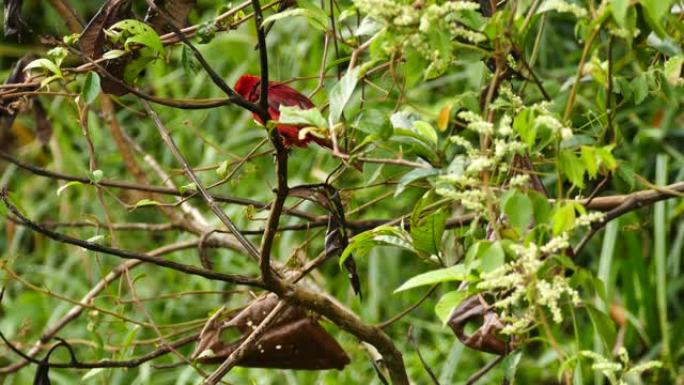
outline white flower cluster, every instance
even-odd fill
[[[459,191],[454,189],[453,187],[439,187],[434,191],[438,194],[452,199],[459,202],[467,209],[477,212],[481,212],[485,210],[486,204],[489,195],[483,191],[475,189]]]
[[[572,288],[570,286],[566,278],[558,275],[556,275],[551,282],[544,280],[538,281],[536,286],[537,298],[537,303],[547,307],[551,312],[554,322],[558,323],[562,322],[562,315],[559,304],[562,295],[565,294],[570,298],[573,305],[578,306],[581,302],[578,293]]]
[[[592,212],[579,216],[575,221],[575,227],[588,226],[595,222],[602,221],[605,217],[605,213],[599,212]]]
[[[553,10],[558,12],[565,13],[572,13],[575,17],[580,18],[586,17],[588,13],[586,9],[574,3],[570,3],[566,1],[562,0],[547,0],[539,10],[538,12],[544,12]]]
[[[463,111],[458,114],[459,117],[467,122],[467,129],[471,130],[482,135],[492,135],[494,131],[494,127],[492,123],[486,121],[479,115],[473,112],[469,111]]]
[[[424,33],[428,33],[433,25],[442,20],[446,20],[448,21],[452,18],[448,17],[454,13],[469,10],[475,10],[479,9],[479,4],[473,2],[453,1],[449,1],[442,4],[433,4],[426,8],[421,17],[419,30]]]
[[[535,120],[535,125],[540,126],[545,126],[551,129],[556,135],[560,135],[561,139],[565,140],[569,139],[573,137],[573,133],[572,129],[568,127],[563,124],[555,117],[551,115],[544,114],[536,117]]]
[[[540,247],[533,243],[526,245],[514,245],[510,248],[518,255],[516,259],[482,276],[482,280],[476,285],[479,290],[495,290],[501,292],[509,292],[504,297],[495,302],[494,306],[500,309],[502,319],[506,321],[506,325],[501,332],[505,334],[515,334],[523,332],[533,324],[535,317],[535,304],[548,308],[552,315],[554,322],[558,323],[562,322],[561,301],[563,297],[568,298],[576,306],[580,304],[579,294],[570,285],[566,278],[558,275],[549,280],[536,277],[543,264],[542,256],[550,252],[557,252],[568,246],[567,235],[563,235],[552,239],[544,245]]]
[[[627,379],[631,378],[630,383],[636,382],[634,378],[639,376],[646,371],[662,367],[662,362],[658,361],[648,361],[633,366],[631,365],[628,353],[624,347],[621,347],[618,356],[620,362],[613,361],[608,358],[596,353],[592,351],[581,351],[580,355],[584,357],[592,359],[594,362],[592,366],[593,370],[598,371],[608,378],[611,384],[622,385],[628,385]]]

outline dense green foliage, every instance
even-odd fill
[[[496,12],[469,1],[342,0],[323,4],[303,0],[281,14],[265,8],[265,16],[275,24],[267,39],[269,79],[285,82],[313,98],[318,110],[283,112],[283,117],[326,137],[332,131],[352,159],[344,161],[318,146],[290,149],[288,165],[290,186],[330,181],[341,193],[352,238],[341,259],[354,256],[362,282],[363,298],[355,297],[340,262],[329,260],[309,275],[303,284],[328,293],[372,326],[391,318],[429,294],[417,308],[384,329],[401,352],[412,384],[431,383],[415,345],[442,385],[462,383],[496,356],[463,346],[446,323],[453,311],[468,295],[483,294],[499,324],[495,330],[511,351],[480,383],[553,384],[601,384],[684,383],[684,334],[682,260],[684,249],[684,185],[684,177],[683,2],[671,0],[526,0],[501,2]],[[0,126],[0,150],[38,167],[90,179],[91,185],[36,175],[4,160],[0,162],[0,185],[8,185],[11,199],[28,218],[76,238],[140,253],[203,236],[177,224],[164,230],[114,229],[132,223],[170,224],[174,214],[189,221],[206,221],[204,228],[225,230],[201,199],[193,198],[183,207],[176,198],[98,184],[111,180],[154,185],[193,189],[136,95],[112,96],[113,106],[100,94],[103,77],[92,70],[70,71],[84,62],[72,51],[79,46],[59,15],[42,1],[26,1],[22,15],[34,31],[18,43],[8,38],[0,44],[0,72],[5,80],[16,60],[30,50],[41,57],[28,68],[41,85],[34,95],[42,103],[54,131],[46,144],[32,138],[39,123],[29,102],[11,127]],[[133,359],[159,347],[159,333],[168,342],[197,332],[220,307],[237,308],[250,301],[254,290],[143,263],[108,286],[85,311],[56,334],[70,342],[83,362]],[[20,224],[0,205],[0,263],[5,291],[0,310],[0,331],[25,351],[122,260],[51,240]],[[270,203],[276,186],[275,162],[267,130],[253,122],[251,113],[234,105],[203,109],[182,109],[151,103],[205,187],[221,181],[211,192]],[[109,29],[114,56],[135,54],[122,78],[145,93],[170,100],[225,98],[186,46],[166,43],[151,27],[129,20]],[[188,16],[188,25],[201,25],[193,41],[210,64],[231,87],[243,73],[260,73],[255,30],[249,7],[214,25],[215,17],[238,5],[211,0],[200,0]],[[224,379],[231,384],[381,384],[372,363],[372,350],[331,321],[322,322],[353,360],[344,370],[320,372],[235,368]],[[53,384],[200,384],[198,370],[186,364],[168,369],[154,366],[181,362],[178,356],[169,354],[131,369],[51,369]],[[272,253],[274,261],[296,270],[324,251],[325,226],[278,232]],[[196,245],[163,257],[200,267],[200,254],[208,256],[215,271],[258,277],[260,267],[244,254],[226,247],[204,250]],[[221,203],[221,209],[243,230],[263,230],[270,209],[251,204]],[[291,196],[285,204],[323,219],[327,213],[314,203]],[[28,384],[36,371],[29,367],[1,376],[6,384]],[[100,1],[72,2],[86,21],[97,11]],[[41,45],[36,33],[57,36],[73,50]],[[306,223],[309,219],[284,214],[280,227]],[[7,366],[21,359],[3,347],[0,363]],[[620,196],[650,189],[656,200]],[[50,361],[67,362],[67,352],[59,350]],[[141,0],[133,8],[141,20],[146,8]],[[116,124],[131,139],[116,138]],[[226,31],[225,26],[246,17],[247,21]],[[247,236],[259,246],[260,233]],[[178,350],[189,357],[192,344]],[[417,344],[409,343],[409,327]]]

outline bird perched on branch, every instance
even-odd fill
[[[298,91],[283,83],[269,81],[268,90],[268,112],[271,120],[278,121],[280,116],[280,106],[297,107],[304,110],[316,107],[310,99]],[[288,148],[293,146],[300,147],[306,147],[310,142],[314,142],[319,145],[327,148],[332,149],[332,143],[327,139],[319,137],[311,133],[308,133],[300,138],[300,130],[305,127],[288,124],[277,124],[276,127],[283,140],[284,145]],[[234,87],[235,91],[241,95],[250,102],[255,103],[259,101],[261,89],[261,79],[257,76],[246,74],[239,78]],[[256,121],[261,124],[265,124],[258,114],[254,113],[253,116]]]

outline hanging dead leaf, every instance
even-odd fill
[[[497,314],[493,311],[482,296],[478,294],[470,297],[461,303],[453,312],[447,324],[448,324],[459,340],[465,345],[476,350],[499,355],[507,355],[510,351],[509,343],[499,338],[499,333],[504,326],[499,319]],[[479,322],[479,328],[469,336],[465,332],[466,325],[472,322]]]
[[[239,366],[301,370],[343,369],[351,360],[334,338],[312,317],[299,307],[288,306],[277,318],[271,326],[264,334],[258,344],[245,354],[238,364]],[[219,327],[215,319],[209,321],[205,327],[193,357],[204,363],[221,363],[235,350],[266,317],[279,301],[277,296],[271,294],[258,299],[249,306],[239,312]],[[225,342],[220,339],[221,332],[233,327],[241,333],[241,337],[235,341]],[[205,355],[209,348],[214,355]]]
[[[82,33],[79,39],[80,47],[83,55],[93,60],[100,59],[108,47],[108,41],[106,36],[104,30],[121,20],[127,19],[132,17],[131,8],[131,0],[109,0],[104,4],[90,21]],[[125,67],[131,59],[130,55],[122,58],[108,60],[103,63],[103,67],[111,74],[118,79],[123,79]],[[101,87],[104,92],[120,96],[129,93],[127,89],[121,85],[102,75],[101,83]]]
[[[180,28],[184,27],[187,23],[187,16],[196,4],[196,0],[155,0],[155,5],[160,8],[165,9],[173,21],[174,25]],[[149,6],[144,21],[153,26],[158,33],[170,32],[171,30],[163,17],[153,8]]]

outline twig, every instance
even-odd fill
[[[478,380],[490,371],[503,360],[504,356],[500,356],[495,359],[470,376],[466,382],[466,385],[471,385],[475,384]]]
[[[122,275],[123,271],[132,269],[143,263],[139,260],[128,260],[115,267],[89,290],[80,301],[80,305],[75,305],[63,316],[43,332],[38,340],[26,354],[32,358],[41,350],[45,343],[51,339],[70,322],[78,317],[83,311],[86,305],[93,301],[109,284]],[[168,245],[152,250],[146,254],[153,256],[160,256],[177,251],[191,248],[197,245],[198,240],[191,240]],[[29,363],[27,360],[0,368],[0,373],[9,373],[17,371]]]
[[[259,260],[259,253],[251,242],[244,237],[234,224],[218,206],[215,200],[208,192],[192,170],[170,135],[168,131],[159,118],[146,101],[141,101],[147,112],[154,122],[162,139],[173,155],[177,162],[181,164],[188,178],[194,183],[204,200],[211,210],[236,238],[254,260]]]
[[[187,274],[200,276],[209,279],[250,286],[261,287],[264,285],[259,280],[245,276],[224,274],[197,268],[193,266],[179,263],[145,254],[141,254],[121,249],[114,248],[87,241],[83,241],[63,234],[54,232],[38,225],[27,218],[12,204],[9,201],[6,188],[0,191],[0,198],[9,210],[13,214],[28,227],[35,231],[61,243],[65,243],[81,247],[86,249],[111,255],[126,259],[134,259],[179,271]]]

